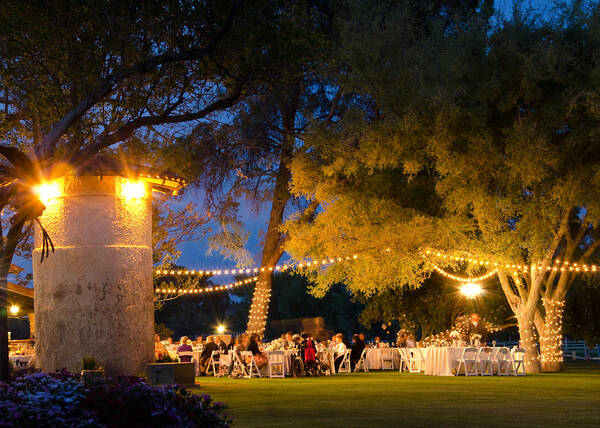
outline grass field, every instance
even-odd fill
[[[226,402],[235,427],[324,427],[387,426],[492,427],[504,426],[521,427],[600,427],[600,363],[569,362],[564,373],[521,377],[469,377],[436,377],[388,371],[338,375],[330,377],[312,378],[259,379],[198,378],[199,385],[193,388],[193,392],[213,395],[216,400]]]

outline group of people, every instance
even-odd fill
[[[159,335],[155,336],[155,356],[158,361],[169,355],[168,348],[172,350],[176,346],[176,353],[181,362],[192,362],[192,352],[194,348],[202,350],[198,362],[200,374],[206,375],[212,358],[217,361],[222,353],[226,355],[230,352],[235,352],[240,359],[248,364],[241,356],[241,352],[250,351],[259,370],[268,364],[268,356],[262,345],[262,338],[255,334],[243,334],[236,337],[227,344],[219,335],[207,336],[205,340],[199,335],[194,342],[184,335],[180,340],[178,346],[174,344],[172,337],[161,342]],[[342,333],[334,334],[330,341],[317,342],[306,332],[297,335],[290,331],[281,335],[279,341],[280,349],[287,350],[297,349],[301,358],[305,361],[308,354],[308,362],[313,361],[315,355],[327,351],[333,358],[336,372],[340,367],[349,348],[350,350],[350,366],[353,371],[367,346],[376,348],[388,346],[376,336],[371,344],[367,344],[364,333],[354,334],[351,343],[347,342]],[[412,348],[417,347],[414,336],[404,333],[399,336],[396,345],[398,347]],[[470,333],[481,333],[485,341],[485,329],[481,323],[479,315],[473,314],[471,318]],[[213,357],[213,351],[217,353]]]

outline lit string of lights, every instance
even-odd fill
[[[224,285],[218,285],[206,287],[198,288],[189,288],[187,289],[171,287],[157,287],[155,290],[156,293],[169,294],[206,294],[211,292],[220,291],[231,289],[249,284],[257,281],[258,277],[253,277],[247,279]]]
[[[535,270],[580,272],[600,272],[600,266],[593,264],[585,264],[573,263],[559,259],[550,262],[544,267],[542,262],[530,264],[506,264],[484,260],[466,257],[450,256],[436,251],[426,250],[423,255],[432,255],[444,259],[481,265],[494,267],[496,270],[503,268],[521,271]]]
[[[161,276],[174,275],[179,276],[183,275],[202,276],[216,276],[227,275],[248,274],[264,272],[281,272],[293,269],[297,269],[315,267],[329,265],[336,263],[353,260],[359,258],[356,254],[351,256],[332,258],[327,258],[317,261],[311,261],[303,263],[293,264],[287,264],[265,267],[255,267],[232,269],[216,269],[194,270],[155,270],[156,275]]]

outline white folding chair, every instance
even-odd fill
[[[397,350],[400,356],[400,363],[399,372],[408,371],[409,371],[410,365],[410,359],[407,353],[407,352],[406,348],[397,348]]]
[[[416,348],[412,349],[406,349],[407,357],[408,355],[409,367],[409,372],[412,373],[420,373],[421,370],[420,365],[421,357],[419,352],[418,354],[418,350],[419,349]]]
[[[380,352],[381,370],[393,370],[394,368],[394,362],[393,353],[392,353],[390,348],[383,348],[379,350],[381,351]],[[388,367],[385,366],[387,365]]]
[[[351,350],[347,349],[345,353],[341,363],[338,370],[338,373],[344,372],[349,373],[351,373],[351,369],[350,358]]]
[[[418,366],[419,372],[425,372],[425,367],[426,363],[424,350],[420,348],[416,348],[416,352],[418,360]]]
[[[249,361],[248,366],[248,367],[247,378],[257,377],[261,378],[262,377],[259,369],[257,364],[251,351],[242,351],[241,354],[242,359]]]
[[[285,351],[271,351],[268,355],[268,372],[270,378],[285,378]]]
[[[208,375],[209,375],[211,371],[211,369],[214,376],[219,376],[220,364],[220,362],[218,358],[221,352],[217,351],[212,351],[206,373]]]
[[[497,372],[499,376],[508,376],[509,374],[510,362],[511,358],[509,348],[503,347],[498,349],[495,360]]]
[[[465,376],[478,376],[477,367],[477,362],[478,348],[469,348],[464,348],[460,359],[456,374],[458,375],[462,365],[464,368]]]
[[[369,371],[368,362],[366,359],[366,353],[367,349],[365,347],[362,352],[360,358],[357,362],[355,366],[354,373],[358,372],[362,369],[365,373]]]
[[[477,361],[479,374],[482,376],[493,376],[493,370],[494,372],[493,363],[493,352],[492,348],[486,347],[481,347],[477,355]]]
[[[231,351],[233,364],[232,372],[232,376],[233,375],[239,372],[244,378],[248,377],[248,371],[246,366],[236,351]]]
[[[526,376],[525,369],[525,361],[524,363],[525,356],[525,352],[526,352],[524,348],[513,348],[511,355],[511,365],[513,372],[515,376]]]

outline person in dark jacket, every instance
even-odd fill
[[[209,365],[211,356],[213,351],[219,351],[219,347],[214,341],[213,336],[208,336],[199,360],[199,369],[201,376],[205,376]]]
[[[360,339],[359,335],[355,334],[353,337],[353,342],[351,346],[351,352],[350,357],[351,369],[354,370],[356,364],[359,360],[366,345],[365,342]]]

